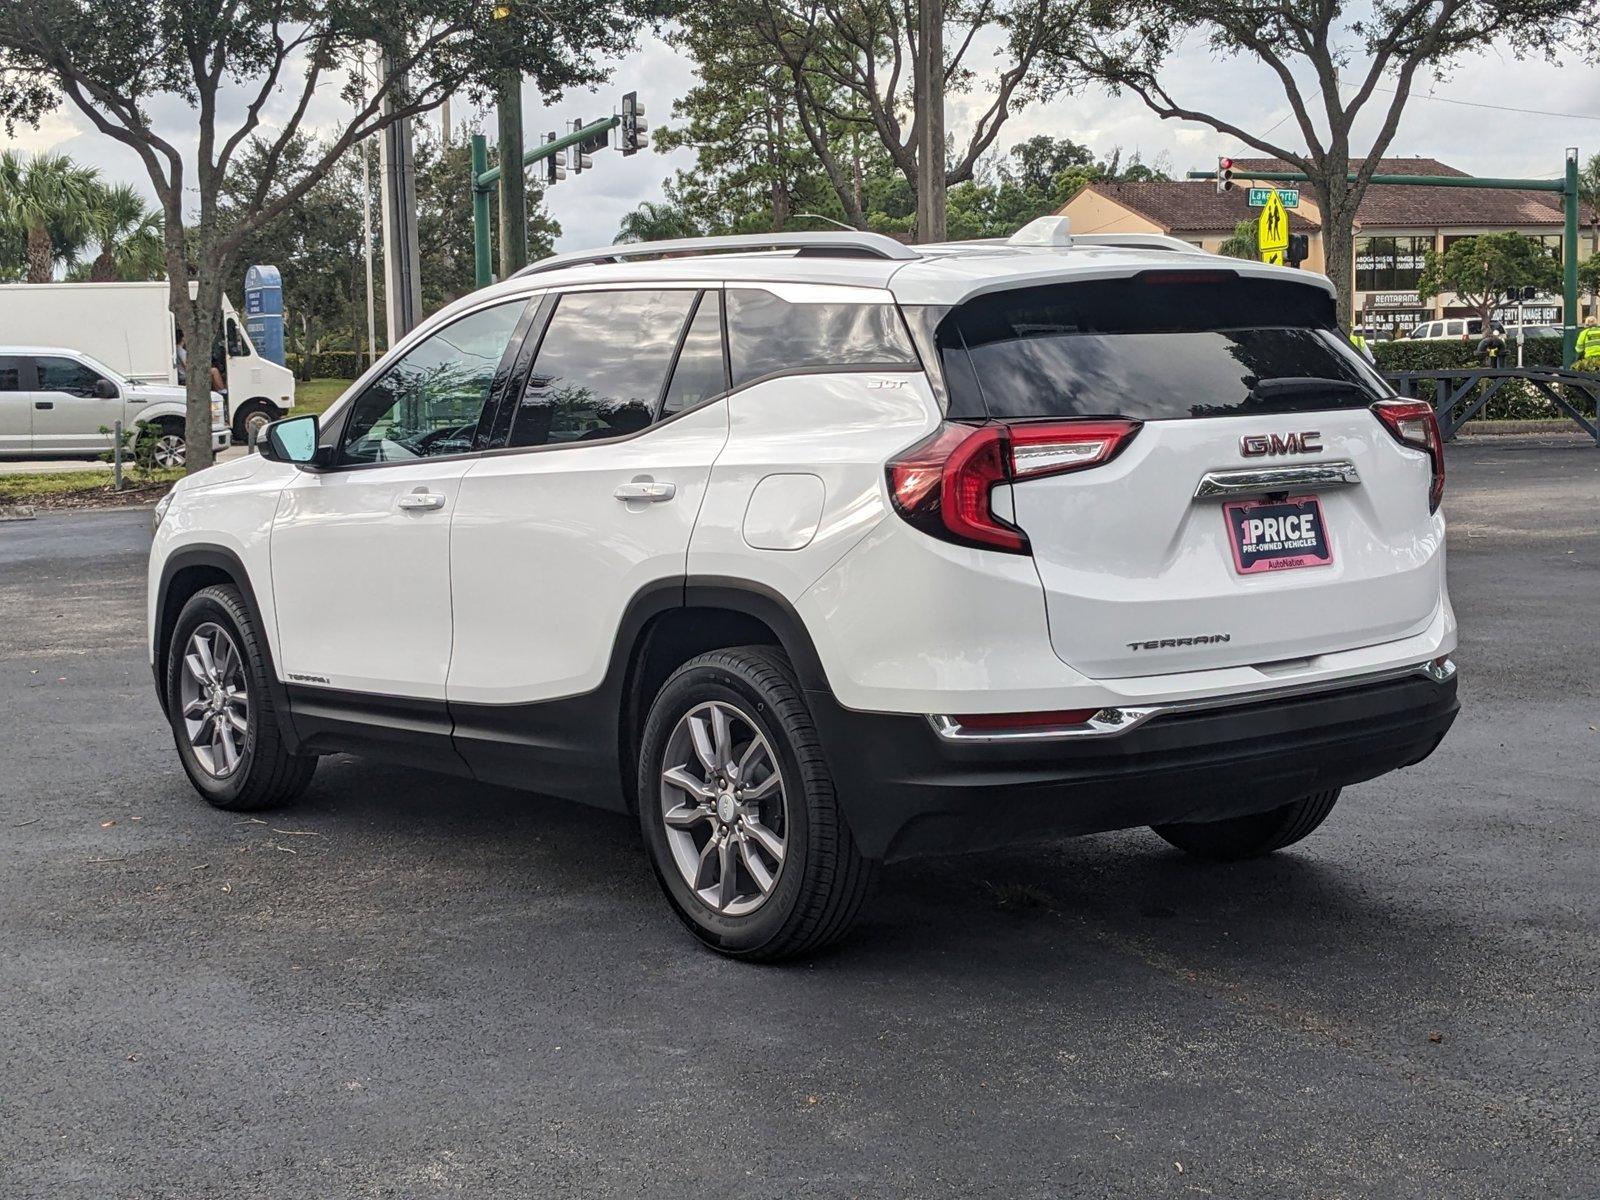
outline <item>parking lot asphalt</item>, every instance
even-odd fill
[[[184,781],[154,698],[143,649],[145,513],[61,514],[0,528],[0,1196],[22,1198],[728,1196],[1595,1197],[1600,1178],[1600,450],[1574,439],[1459,442],[1449,453],[1450,578],[1461,625],[1462,717],[1440,751],[1419,767],[1349,790],[1323,829],[1292,850],[1254,864],[1194,865],[1144,830],[891,869],[859,932],[841,949],[797,966],[756,967],[723,961],[693,944],[661,899],[629,820],[552,801],[345,757],[326,760],[299,806],[253,819],[208,809]]]

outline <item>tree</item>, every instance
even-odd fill
[[[79,166],[61,155],[38,155],[26,160],[11,150],[0,155],[0,224],[8,227],[25,239],[27,283],[50,283],[58,262],[71,264],[90,230],[92,204],[98,188],[96,171]]]
[[[429,313],[476,289],[472,224],[464,215],[471,212],[471,135],[482,130],[464,124],[446,145],[432,129],[421,132],[416,149],[417,195],[423,310]],[[545,189],[536,171],[526,179],[527,246],[529,262],[551,254],[562,229],[544,207]],[[496,140],[490,137],[490,166],[498,164]]]
[[[658,241],[699,236],[699,232],[683,210],[669,203],[646,201],[622,217],[615,243]]]
[[[1259,222],[1253,219],[1238,222],[1233,232],[1218,248],[1219,255],[1254,261],[1260,261],[1259,238]]]
[[[88,279],[98,282],[149,280],[160,277],[164,260],[164,237],[160,212],[152,211],[133,186],[122,184],[108,188],[96,186],[91,196],[86,228],[99,250],[88,270]]]
[[[720,56],[758,55],[779,68],[773,82],[837,198],[844,220],[860,228],[868,228],[868,214],[850,157],[861,149],[854,135],[866,135],[882,149],[915,198],[924,113],[944,105],[928,99],[917,105],[912,94],[921,7],[906,0],[709,0],[700,6],[693,57],[703,72]],[[1063,50],[1075,40],[1090,0],[943,0],[943,73],[933,72],[934,91],[969,97],[983,87],[986,98],[942,174],[947,187],[969,180],[1016,107],[1064,87],[1070,66]],[[924,241],[941,235],[935,228],[924,232]],[[970,60],[989,55],[981,70]]]
[[[1067,50],[1084,70],[1116,91],[1129,90],[1160,117],[1200,123],[1305,173],[1321,212],[1327,270],[1338,292],[1341,320],[1348,324],[1352,307],[1353,221],[1380,160],[1391,144],[1416,80],[1442,74],[1461,54],[1493,44],[1517,54],[1550,53],[1562,45],[1587,44],[1594,35],[1583,28],[1593,0],[1377,0],[1357,5],[1334,1],[1262,4],[1259,0],[1135,0],[1109,16],[1097,10],[1095,33]],[[1264,64],[1282,90],[1297,138],[1272,136],[1274,107],[1263,102],[1250,105],[1265,126],[1241,124],[1175,97],[1161,67],[1189,33],[1203,37],[1217,57],[1249,56]],[[1372,107],[1378,126],[1363,156],[1353,151],[1353,129]]]
[[[1419,298],[1427,300],[1444,293],[1454,293],[1464,304],[1476,310],[1487,331],[1494,309],[1501,303],[1508,289],[1532,286],[1546,292],[1560,286],[1560,268],[1543,244],[1517,233],[1500,233],[1460,238],[1441,252],[1428,251],[1418,286]]]
[[[459,90],[481,98],[496,74],[514,68],[530,74],[545,94],[602,78],[602,59],[629,46],[635,29],[655,8],[605,0],[576,4],[494,6],[459,0],[231,0],[34,0],[0,7],[0,117],[34,122],[59,101],[72,105],[100,132],[130,148],[144,164],[162,211],[171,309],[196,350],[213,344],[223,287],[246,239],[290,208],[357,143],[400,120],[430,111]],[[287,148],[302,132],[313,98],[328,87],[341,88],[349,110],[326,126],[326,138],[296,177],[286,161]],[[204,371],[188,375],[187,462],[191,472],[210,465],[209,396]],[[225,230],[218,220],[223,187],[246,147],[258,136],[264,144],[244,215]],[[358,89],[346,69],[351,53],[371,43],[381,48],[388,68],[374,88]],[[158,133],[150,114],[156,104],[175,100],[193,114],[192,143]]]

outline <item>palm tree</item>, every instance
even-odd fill
[[[93,191],[97,188],[97,171],[79,166],[61,155],[37,155],[27,161],[14,151],[0,153],[0,223],[22,233],[26,238],[27,282],[50,283],[56,261],[72,262],[88,231]]]
[[[136,281],[159,277],[165,269],[165,251],[161,213],[148,208],[144,200],[133,187],[123,184],[108,188],[96,186],[89,216],[89,231],[99,250],[89,269],[88,278],[94,282]]]
[[[614,243],[658,241],[699,236],[699,230],[682,210],[668,203],[645,201],[622,218]]]

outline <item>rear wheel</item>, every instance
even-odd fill
[[[1341,793],[1337,788],[1307,796],[1267,812],[1215,821],[1152,826],[1153,831],[1176,847],[1195,857],[1213,860],[1236,860],[1257,857],[1284,848],[1305,838],[1325,820]]]
[[[218,585],[200,590],[183,606],[170,641],[166,671],[169,718],[182,765],[196,790],[213,806],[232,811],[254,811],[290,801],[306,789],[316,768],[317,757],[291,755],[283,745],[269,687],[268,669],[253,616],[235,587]]]
[[[660,884],[679,917],[704,943],[729,956],[766,961],[795,957],[842,938],[857,918],[870,888],[876,865],[860,855],[840,811],[815,728],[787,659],[776,648],[744,647],[711,652],[687,662],[667,681],[651,706],[642,738],[638,794],[641,826]]]

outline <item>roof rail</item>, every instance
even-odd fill
[[[1162,249],[1193,253],[1208,253],[1201,247],[1168,235],[1133,232],[1126,233],[1073,235],[1073,241],[1080,245]]]
[[[860,231],[830,231],[717,236],[619,244],[599,249],[561,253],[540,260],[517,271],[513,278],[576,266],[626,261],[631,258],[664,255],[690,256],[722,251],[795,250],[801,256],[874,258],[907,261],[920,257],[916,251],[882,234]]]

